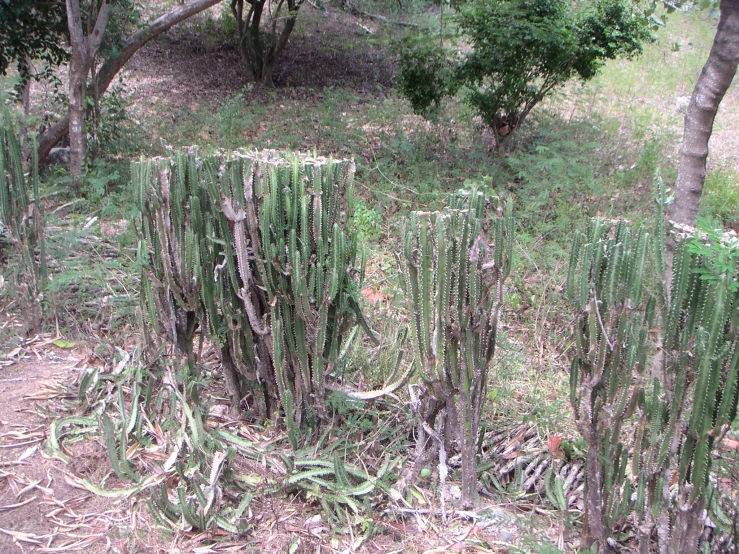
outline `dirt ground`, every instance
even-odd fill
[[[360,92],[373,92],[392,86],[395,69],[395,56],[389,56],[387,46],[372,45],[373,25],[341,11],[333,10],[323,13],[308,5],[301,10],[298,23],[278,64],[273,78],[276,90],[283,88],[306,88],[318,90],[328,87],[352,88]],[[123,72],[127,88],[132,92],[136,102],[154,102],[160,99],[171,105],[188,104],[202,100],[212,101],[228,99],[243,89],[247,84],[242,68],[240,56],[231,37],[216,35],[204,41],[202,31],[186,24],[175,28],[144,46],[129,62]]]
[[[4,400],[0,405],[0,554],[81,552],[93,554],[259,552],[268,553],[359,552],[372,553],[509,552],[508,545],[522,538],[521,511],[515,507],[489,506],[485,517],[475,522],[463,513],[451,515],[444,525],[426,509],[411,510],[406,519],[398,521],[397,514],[380,512],[372,519],[385,530],[365,540],[348,532],[339,532],[323,522],[321,507],[290,495],[256,497],[249,508],[252,530],[244,537],[236,537],[217,529],[207,533],[166,533],[154,525],[145,507],[147,493],[109,498],[94,494],[84,486],[83,478],[93,483],[104,483],[107,489],[114,490],[124,487],[112,473],[107,453],[99,438],[91,434],[75,440],[68,435],[57,456],[50,446],[54,424],[59,435],[65,418],[82,416],[75,392],[80,375],[92,360],[84,354],[54,347],[55,337],[46,335],[25,341],[22,348],[0,363],[0,394]],[[233,463],[238,474],[258,476],[265,471],[260,465],[238,457]],[[539,518],[540,531],[556,541],[560,531],[545,518]]]
[[[126,520],[127,501],[98,497],[80,485],[82,477],[103,472],[108,459],[101,446],[93,442],[77,443],[70,453],[68,464],[43,452],[49,436],[49,424],[60,415],[71,415],[69,408],[76,400],[69,392],[69,387],[79,374],[83,359],[79,355],[48,346],[49,337],[28,344],[21,358],[11,363],[4,362],[0,368],[0,394],[3,400],[0,404],[0,552],[102,552],[112,546],[111,531]]]

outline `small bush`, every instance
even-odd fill
[[[460,30],[460,42],[466,52],[460,58],[456,52],[445,53],[440,47],[426,44],[402,52],[399,85],[402,92],[411,102],[416,112],[425,116],[431,107],[438,106],[443,97],[453,95],[464,86],[466,100],[500,138],[510,136],[523,122],[533,107],[557,87],[574,78],[588,80],[595,76],[608,59],[631,58],[642,52],[641,44],[651,39],[647,20],[622,0],[599,0],[587,8],[579,11],[563,0],[474,0],[459,10],[455,18]]]

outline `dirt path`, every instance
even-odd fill
[[[103,448],[91,440],[73,445],[68,464],[45,453],[51,422],[60,416],[72,415],[76,399],[69,392],[69,384],[76,380],[83,362],[79,355],[52,348],[33,348],[12,364],[0,366],[0,496],[0,551],[4,554],[18,552],[108,552],[115,541],[110,532],[123,520],[128,501],[95,496],[80,485],[80,477],[105,471],[107,462]]]

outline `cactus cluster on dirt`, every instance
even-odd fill
[[[302,424],[314,429],[327,419],[323,404],[327,377],[332,373],[349,329],[359,321],[368,331],[357,297],[364,269],[355,234],[347,225],[353,209],[352,182],[355,166],[349,161],[280,155],[273,152],[242,152],[196,159],[194,154],[179,154],[174,158],[135,162],[132,174],[141,213],[142,299],[154,329],[161,325],[186,355],[194,372],[193,342],[198,326],[220,347],[229,386],[236,403],[248,401],[262,417],[275,418],[283,411],[290,442],[296,447]]]
[[[462,463],[462,498],[465,503],[474,499],[477,489],[476,453],[482,411],[486,398],[489,366],[495,350],[498,319],[503,301],[503,284],[510,271],[513,240],[513,220],[509,207],[476,191],[457,196],[449,209],[434,213],[413,212],[404,227],[402,233],[406,286],[411,316],[411,332],[417,369],[425,388],[414,402],[419,423],[417,433],[417,470],[435,453],[439,452],[441,472],[445,471],[445,458],[453,440],[457,441]]]
[[[296,449],[304,435],[329,420],[324,403],[328,379],[335,370],[351,328],[359,324],[374,338],[357,301],[364,266],[356,235],[348,225],[353,207],[351,162],[263,153],[238,153],[197,158],[194,154],[137,162],[132,173],[142,215],[139,221],[143,307],[154,330],[168,336],[185,356],[193,376],[190,398],[198,397],[194,343],[198,327],[219,348],[227,383],[236,405],[249,405],[260,418],[283,418],[290,443]],[[585,505],[588,540],[601,549],[612,543],[615,530],[631,525],[644,552],[657,542],[667,551],[697,550],[704,508],[718,522],[731,521],[716,500],[710,475],[712,451],[736,417],[739,382],[739,295],[736,247],[691,233],[677,237],[670,284],[662,281],[666,268],[664,192],[660,185],[655,222],[636,228],[626,220],[596,220],[574,239],[565,293],[576,316],[569,393],[578,429],[587,443]],[[458,193],[442,212],[411,212],[401,230],[403,266],[415,368],[421,384],[410,387],[410,403],[417,419],[415,474],[437,459],[443,499],[448,457],[453,450],[461,453],[462,502],[474,502],[477,490],[477,450],[490,366],[495,350],[505,281],[511,270],[514,225],[510,206],[475,190]]]

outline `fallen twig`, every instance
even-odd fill
[[[22,502],[10,505],[2,506],[0,506],[0,512],[8,511],[11,510],[16,509],[25,505],[37,499],[39,497],[35,496],[31,498]]]
[[[346,0],[343,0],[342,4],[342,8],[347,9],[353,15],[357,17],[361,17],[386,23],[409,28],[419,29],[419,25],[410,23],[392,20],[380,15],[367,13],[355,7]]]

